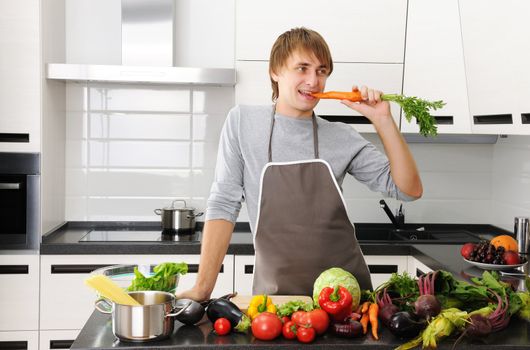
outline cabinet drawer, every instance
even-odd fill
[[[0,255],[0,331],[31,330],[38,330],[39,288],[39,255]]]
[[[77,337],[81,330],[74,330],[66,331],[60,330],[62,331],[41,331],[39,335],[39,350],[69,349]]]
[[[0,349],[19,350],[39,350],[39,345],[38,341],[39,337],[39,331],[14,331],[12,332],[0,332]]]
[[[367,264],[369,268],[373,287],[375,289],[380,285],[388,280],[394,272],[400,274],[407,270],[408,264],[408,256],[387,256],[365,255],[364,257]]]
[[[118,264],[158,264],[164,262],[185,262],[189,264],[190,272],[180,278],[178,289],[180,291],[192,287],[195,282],[198,268],[199,255],[135,255],[131,256],[119,255],[98,256],[94,255],[57,256],[48,255],[42,256],[41,291],[40,307],[41,313],[40,326],[42,330],[52,330],[56,329],[69,330],[81,329],[93,311],[93,305],[97,294],[83,283],[93,269],[103,266]],[[233,256],[227,256],[223,262],[223,272],[219,274],[213,296],[219,296],[233,292]]]
[[[253,276],[255,255],[235,255],[234,258],[234,292],[236,292],[240,295],[252,295],[252,290]]]

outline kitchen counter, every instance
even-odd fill
[[[118,348],[131,349],[211,349],[219,347],[230,349],[264,348],[271,349],[295,348],[330,349],[393,349],[404,342],[395,338],[387,329],[381,328],[381,340],[375,341],[369,336],[351,340],[336,337],[330,334],[320,337],[313,343],[308,345],[279,338],[275,341],[267,342],[257,340],[249,334],[234,333],[223,337],[213,334],[211,323],[207,321],[197,326],[185,326],[176,321],[175,333],[167,340],[150,343],[129,343],[117,341],[112,332],[110,316],[94,311],[70,349],[96,349],[101,350]],[[361,247],[365,255],[411,255],[433,270],[443,269],[452,273],[458,278],[467,279],[481,275],[482,271],[465,263],[460,256],[460,244],[420,244],[416,242],[364,241],[360,240]],[[513,320],[508,328],[489,337],[479,344],[465,340],[457,348],[486,349],[528,349],[530,342],[530,323]],[[104,244],[78,243],[79,238],[88,232],[88,228],[74,227],[70,226],[43,240],[44,254],[68,254],[80,254],[82,246],[84,254],[91,254],[92,250],[102,248]],[[163,252],[193,254],[200,252],[200,243],[187,244],[155,243],[120,243],[106,244],[105,253],[110,254],[121,254],[147,252],[151,254]],[[253,254],[252,235],[241,226],[236,228],[228,253],[233,254]],[[489,238],[494,235],[507,232],[488,225],[466,225],[467,229],[483,238]],[[388,226],[379,224],[357,224],[357,232],[367,232],[376,227],[387,230]],[[453,338],[444,340],[439,349],[450,349],[454,341]],[[517,284],[520,280],[511,280]]]

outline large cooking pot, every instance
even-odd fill
[[[191,235],[195,233],[195,218],[203,215],[203,212],[195,214],[195,208],[187,207],[185,200],[176,200],[171,203],[171,207],[165,207],[161,209],[155,209],[154,211],[156,215],[161,215],[162,227],[163,233],[170,234],[187,235]],[[185,205],[182,207],[176,207],[173,205],[177,202],[181,202]]]
[[[112,314],[112,329],[113,333],[120,341],[133,342],[143,342],[160,340],[168,337],[173,333],[174,327],[175,317],[186,310],[191,305],[191,301],[185,304],[180,303],[177,307],[175,296],[171,293],[156,291],[138,291],[127,293],[133,298],[138,301],[141,305],[137,306],[126,305],[111,303],[105,299],[99,299],[95,302],[95,306],[98,311],[107,314]]]

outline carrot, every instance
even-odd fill
[[[330,99],[349,100],[353,102],[358,102],[362,101],[362,99],[361,92],[358,90],[357,90],[349,92],[331,91],[320,93],[312,93],[312,96],[322,99]]]
[[[378,331],[378,318],[379,306],[376,304],[378,303],[374,303],[370,305],[368,313],[369,314],[369,318],[372,331],[372,335],[374,339],[378,340],[379,338],[377,333]]]
[[[362,314],[366,313],[369,309],[369,307],[371,303],[372,302],[367,301],[363,303],[361,308],[361,312]]]
[[[368,330],[369,316],[368,312],[367,312],[363,314],[360,321],[361,324],[363,329],[363,334],[366,334]]]

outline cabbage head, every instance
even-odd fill
[[[353,301],[352,304],[352,309],[354,310],[358,308],[360,302],[361,290],[357,280],[351,273],[341,268],[333,267],[322,272],[315,281],[313,291],[313,300],[315,305],[319,305],[318,300],[319,295],[322,289],[329,286],[334,287],[337,285],[342,286],[348,290],[352,296]]]

